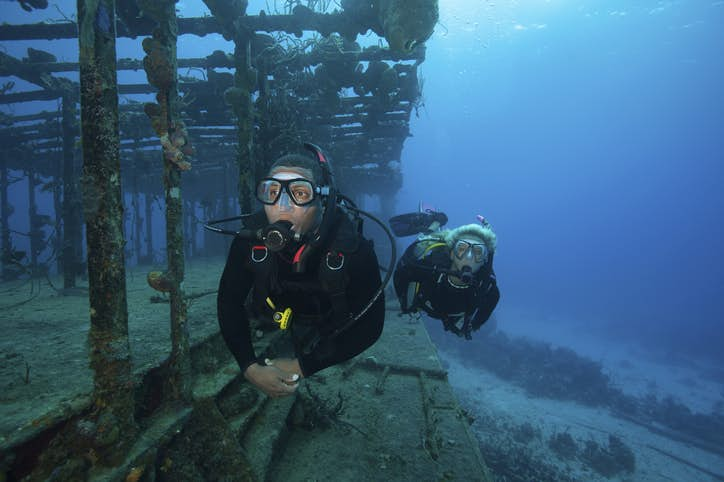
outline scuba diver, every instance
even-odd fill
[[[477,216],[479,223],[464,225],[454,229],[440,230],[449,220],[444,213],[420,207],[420,212],[400,215],[390,219],[390,225],[395,235],[402,237],[419,234],[418,238],[408,247],[398,262],[394,275],[394,287],[400,303],[402,313],[415,313],[422,310],[431,317],[442,321],[444,329],[468,340],[472,339],[472,331],[478,330],[490,317],[499,300],[500,294],[493,269],[493,256],[495,252],[497,239],[491,225],[481,216]]]
[[[381,221],[354,206],[353,202],[336,190],[329,161],[319,147],[306,142],[305,147],[313,153],[316,159],[301,154],[288,154],[275,161],[264,178],[256,185],[256,197],[264,208],[252,214],[210,222],[204,227],[217,232],[235,235],[220,281],[217,302],[218,318],[222,335],[247,380],[269,396],[280,397],[293,394],[300,380],[328,367],[350,359],[374,344],[382,332],[385,313],[383,290],[390,278],[395,259],[394,247],[389,271],[383,284],[372,241],[363,238],[361,212],[384,227],[391,241],[395,240]],[[257,356],[253,348],[250,324],[245,302],[250,292],[248,311],[275,326],[290,333],[295,357],[270,359]],[[242,231],[224,231],[212,225],[242,218]]]

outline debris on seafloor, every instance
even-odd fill
[[[305,384],[306,394],[300,393],[297,401],[290,415],[289,422],[291,425],[303,428],[308,430],[321,429],[327,429],[333,427],[340,427],[346,430],[353,430],[368,438],[367,434],[355,425],[341,419],[340,416],[344,411],[344,398],[341,392],[337,393],[337,399],[336,403],[322,398],[311,390],[309,384]]]

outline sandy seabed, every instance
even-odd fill
[[[481,451],[486,457],[486,446],[502,447],[525,454],[521,458],[533,464],[546,464],[551,466],[561,478],[585,481],[619,480],[634,481],[724,481],[724,457],[653,432],[642,426],[616,416],[605,408],[594,408],[573,402],[531,397],[524,389],[498,377],[468,360],[464,360],[456,350],[441,348],[439,355],[449,374],[449,380],[461,404],[474,418],[472,429],[481,442]],[[706,377],[694,366],[669,365],[651,358],[639,347],[587,337],[564,323],[555,328],[548,324],[544,332],[535,327],[541,323],[528,323],[519,313],[505,311],[497,313],[498,324],[503,332],[512,337],[519,336],[573,349],[581,355],[599,361],[614,385],[627,394],[639,397],[655,395],[659,400],[669,397],[681,402],[695,412],[707,414],[721,410],[724,393],[724,385]],[[580,448],[592,440],[605,447],[611,435],[619,438],[635,454],[635,470],[606,477],[595,471],[579,457],[564,457],[552,450],[549,442],[554,435],[568,433]]]

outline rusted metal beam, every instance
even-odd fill
[[[55,92],[73,94],[77,91],[77,84],[67,79],[53,77],[50,72],[40,68],[38,64],[24,62],[0,51],[0,76],[15,76],[21,79],[39,86],[47,90]]]
[[[44,90],[39,90],[35,91],[32,91],[0,95],[0,104],[5,104],[22,103],[34,101],[41,101],[54,100],[60,98],[63,94],[56,92],[52,92]]]
[[[359,33],[365,33],[370,27],[362,25],[350,15],[343,12],[327,14],[315,13],[311,11],[303,14],[293,15],[268,15],[244,16],[243,20],[240,25],[248,32],[262,31],[271,32],[282,31],[301,36],[303,31],[317,31],[326,36],[334,32],[349,36],[353,36]],[[42,23],[19,25],[11,25],[7,24],[0,26],[0,41],[27,40],[48,40],[77,38],[78,30],[76,23],[67,22],[54,24]],[[211,34],[222,34],[229,35],[229,41],[235,32],[225,29],[217,18],[213,17],[178,18],[178,35],[184,35],[188,34],[200,36]],[[152,34],[151,29],[146,26],[132,30],[119,22],[116,26],[118,38],[133,38]]]
[[[424,50],[417,49],[409,53],[401,53],[376,47],[356,52],[340,52],[333,55],[313,51],[295,56],[293,62],[295,66],[301,67],[315,65],[325,61],[354,62],[387,61],[393,62],[410,61],[424,61]],[[178,68],[234,68],[234,63],[232,59],[219,56],[211,56],[203,58],[194,58],[178,59]],[[74,62],[45,62],[34,64],[38,68],[48,72],[70,72],[78,70],[78,64]],[[118,71],[129,70],[143,70],[142,60],[134,59],[118,59],[117,66]]]

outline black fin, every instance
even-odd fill
[[[390,226],[394,234],[399,237],[410,236],[431,231],[430,226],[437,221],[440,227],[447,223],[448,218],[443,212],[415,212],[396,216],[389,219]]]

